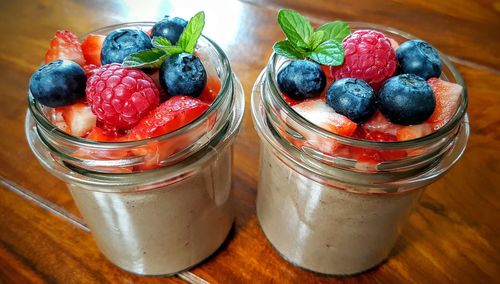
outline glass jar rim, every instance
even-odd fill
[[[387,150],[408,148],[427,144],[431,144],[439,140],[445,136],[461,122],[465,115],[467,110],[468,102],[467,90],[465,82],[458,70],[445,54],[436,49],[444,65],[448,68],[456,82],[463,87],[460,104],[453,116],[448,122],[437,130],[428,135],[414,139],[402,141],[385,142],[366,140],[340,135],[327,130],[311,122],[293,110],[280,94],[276,78],[277,69],[277,60],[284,57],[273,52],[269,60],[265,77],[270,82],[269,87],[271,91],[271,98],[279,105],[286,116],[291,117],[323,137],[330,139],[334,139],[348,145]],[[410,34],[387,26],[363,22],[348,22],[349,26],[357,30],[369,29],[376,29],[384,32],[390,32],[408,39],[409,40],[420,39]]]
[[[210,106],[205,112],[190,123],[180,128],[168,133],[162,135],[140,140],[115,142],[101,142],[74,136],[64,132],[50,122],[43,112],[42,107],[33,97],[29,88],[27,89],[28,104],[28,108],[37,125],[40,125],[46,132],[55,134],[61,139],[76,146],[85,147],[91,147],[95,149],[119,149],[140,146],[149,142],[154,141],[161,142],[185,134],[198,127],[205,122],[207,118],[211,116],[232,92],[229,91],[232,86],[232,70],[228,59],[223,50],[211,39],[203,35],[199,38],[205,41],[214,49],[218,55],[223,69],[221,80],[221,87],[218,95]],[[106,26],[92,31],[87,34],[97,33],[101,33],[106,30],[113,30],[118,28],[148,26],[153,26],[156,22],[130,22]]]

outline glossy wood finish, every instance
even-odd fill
[[[213,1],[152,1],[145,4],[140,1],[61,1],[0,1],[0,23],[2,27],[0,51],[0,103],[3,107],[0,118],[0,283],[55,282],[119,283],[192,282],[230,283],[261,282],[305,283],[342,282],[382,283],[399,282],[430,283],[444,282],[483,283],[499,282],[500,274],[500,144],[500,117],[498,113],[500,102],[500,39],[496,35],[500,26],[499,3],[491,1],[442,1],[438,4],[426,1],[326,1],[251,0],[242,2],[234,0]],[[177,277],[138,277],[122,271],[110,264],[98,251],[63,183],[54,178],[39,165],[26,144],[23,125],[26,108],[25,94],[29,77],[41,61],[51,36],[58,29],[68,29],[80,34],[106,25],[129,21],[158,20],[164,13],[188,17],[199,10],[205,10],[207,21],[205,33],[219,43],[226,52],[245,89],[247,106],[243,127],[234,147],[234,188],[238,212],[234,232],[221,251],[198,267]],[[396,246],[392,256],[386,263],[365,274],[347,278],[326,277],[302,270],[289,264],[278,256],[260,231],[255,215],[255,200],[258,176],[258,139],[252,125],[249,104],[252,85],[270,55],[273,41],[283,38],[275,20],[278,7],[289,7],[299,10],[318,22],[334,19],[372,22],[392,26],[426,39],[451,56],[467,82],[470,99],[469,112],[472,130],[468,149],[461,161],[442,179],[430,186]]]

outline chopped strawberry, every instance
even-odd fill
[[[337,113],[320,99],[314,100],[307,100],[293,106],[292,107],[295,111],[309,121],[326,130],[344,136],[352,136],[356,130],[357,124],[353,122],[344,116]],[[306,145],[328,154],[335,154],[336,150],[341,144],[331,139],[327,139],[323,136],[312,133],[308,131],[300,131],[305,128],[300,125],[292,125],[296,131],[303,132],[302,135],[307,139],[298,141],[292,138],[288,140],[298,147]]]
[[[101,52],[103,41],[104,43],[105,36],[101,35],[89,34],[84,40],[81,45],[81,50],[82,48],[83,55],[87,64],[93,64],[97,66],[101,66]]]
[[[281,94],[282,97],[288,105],[292,107],[295,105],[299,104],[303,101],[297,100],[295,100],[282,93]]]
[[[397,140],[396,136],[382,131],[376,130],[370,130],[366,128],[362,127],[358,127],[354,136],[355,137],[365,140],[375,141],[382,142],[392,142],[397,141]]]
[[[201,94],[198,98],[199,99],[204,102],[210,104],[213,102],[219,93],[221,88],[221,84],[219,79],[215,77],[208,77],[206,86],[205,87]]]
[[[356,130],[357,124],[346,117],[342,115],[337,113],[330,107],[320,100],[312,100],[310,101],[305,101],[292,107],[295,111],[309,121],[322,128],[329,131],[340,135],[347,136],[352,136]]]
[[[83,69],[85,73],[87,78],[89,78],[92,74],[93,76],[94,71],[99,67],[93,64],[88,64],[83,66]]]
[[[80,137],[84,137],[96,124],[96,116],[92,112],[89,106],[81,102],[67,106],[54,109],[56,113],[60,113],[64,119],[67,129],[65,126],[62,130],[74,136]]]
[[[460,103],[460,98],[463,88],[461,85],[442,80],[438,78],[431,78],[427,81],[433,90],[436,102],[436,106],[434,111],[430,118],[425,122],[430,123],[434,131],[445,125],[454,115]]]
[[[385,133],[389,135],[395,136],[396,135],[398,130],[401,126],[396,124],[391,123],[388,119],[386,119],[380,111],[376,111],[376,113],[367,121],[363,123],[363,124],[359,126],[364,129],[367,133],[372,133],[376,132]]]
[[[91,130],[87,135],[85,138],[87,139],[96,141],[101,142],[116,142],[122,141],[126,140],[123,138],[121,138],[119,134],[110,132],[103,128],[96,126],[91,129]]]
[[[51,41],[50,46],[45,56],[45,64],[59,59],[66,59],[71,60],[77,63],[82,66],[85,65],[85,60],[80,43],[79,39],[74,33],[67,31],[57,31],[55,36]]]
[[[208,109],[209,105],[197,99],[186,96],[174,96],[156,108],[145,117],[130,131],[129,136],[130,140],[139,140],[157,136],[173,131],[186,125],[194,120]]]
[[[426,123],[421,124],[409,126],[404,126],[399,129],[396,136],[398,141],[403,141],[415,139],[428,135],[432,133],[432,128],[430,124]]]

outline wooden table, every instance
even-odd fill
[[[494,1],[425,1],[348,1],[234,0],[193,2],[183,1],[79,1],[18,0],[0,2],[0,24],[2,28],[0,46],[0,104],[3,109],[0,113],[0,212],[0,283],[52,282],[107,283],[204,282],[223,283],[294,282],[298,283],[337,282],[385,283],[396,282],[437,283],[449,282],[472,283],[500,282],[500,144],[500,35],[500,2]],[[42,60],[49,41],[57,29],[70,29],[79,35],[102,26],[129,21],[160,19],[164,13],[188,18],[200,9],[206,11],[207,23],[205,33],[219,43],[226,52],[245,89],[247,106],[242,131],[235,143],[234,174],[234,189],[237,199],[237,218],[234,232],[221,251],[191,271],[169,278],[149,278],[136,276],[122,271],[111,264],[101,255],[63,183],[42,169],[26,145],[23,123],[26,110],[26,92],[29,76]],[[258,140],[252,124],[249,105],[252,85],[270,55],[273,42],[283,37],[275,21],[279,7],[289,7],[300,11],[316,22],[337,19],[372,22],[404,30],[428,41],[450,56],[466,80],[470,98],[469,112],[472,130],[467,151],[460,162],[442,179],[430,186],[387,262],[374,270],[358,276],[338,279],[310,273],[288,264],[275,253],[259,229],[255,214],[255,200],[258,175]]]

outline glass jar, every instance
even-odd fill
[[[276,81],[277,73],[290,60],[273,53],[268,65],[259,76],[253,88],[251,107],[255,126],[261,140],[260,173],[257,202],[257,215],[262,230],[273,247],[288,261],[303,268],[316,272],[333,275],[350,275],[365,271],[377,265],[387,258],[410,214],[427,186],[440,177],[459,159],[465,150],[469,134],[469,125],[466,113],[467,99],[464,81],[457,70],[444,54],[440,54],[443,64],[442,79],[464,86],[459,107],[451,120],[445,125],[430,135],[417,139],[399,142],[375,142],[340,136],[318,127],[295,112],[284,100],[279,92]],[[405,33],[386,27],[364,23],[350,23],[352,30],[367,29],[377,30],[399,42],[415,38]],[[367,163],[351,157],[354,151],[385,158],[377,163]]]
[[[223,242],[231,229],[234,218],[231,196],[232,143],[240,128],[244,109],[244,93],[240,82],[232,71],[226,55],[214,42],[202,36],[198,42],[196,53],[204,64],[209,76],[217,76],[221,83],[220,93],[207,111],[191,123],[173,132],[149,139],[127,142],[98,142],[68,135],[50,123],[46,116],[50,114],[50,110],[37,103],[28,90],[29,110],[27,114],[25,127],[27,139],[31,149],[40,162],[50,173],[65,181],[79,210],[90,228],[100,250],[114,264],[127,271],[143,275],[168,275],[190,268],[214,253]],[[128,28],[150,29],[154,23],[138,22],[106,27],[91,33],[98,34],[107,34],[118,28]]]

